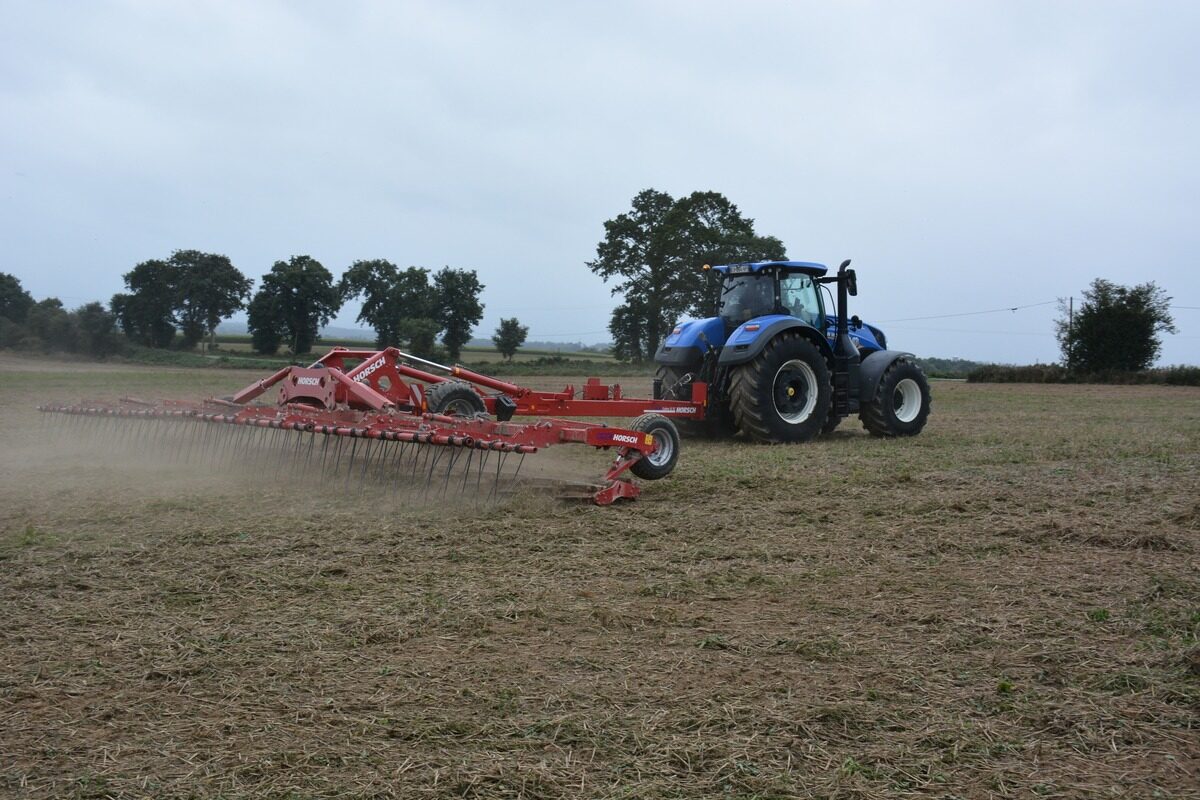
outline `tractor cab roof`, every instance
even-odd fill
[[[792,261],[763,261],[731,264],[711,267],[719,273],[733,275],[758,273],[766,269],[779,268],[788,273],[795,272],[807,274],[816,277],[824,276],[829,269],[824,265],[814,262]]]

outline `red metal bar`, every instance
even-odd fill
[[[454,365],[451,369],[451,373],[454,377],[507,394],[515,398],[530,393],[532,390],[523,387],[474,372],[458,365]]]

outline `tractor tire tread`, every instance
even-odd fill
[[[779,349],[792,346],[798,341],[811,348],[823,364],[825,359],[811,342],[797,333],[784,332],[771,341],[755,359],[733,370],[731,374],[729,390],[730,406],[734,421],[738,429],[754,440],[766,443],[779,443],[783,441],[769,426],[767,414],[772,410],[764,407],[762,386],[764,381],[774,381],[774,376],[766,375],[766,367],[773,359]],[[821,433],[818,427],[810,435],[792,441],[806,441]],[[827,369],[823,376],[817,376],[829,383],[829,375]],[[831,384],[826,394],[826,406],[830,402]],[[817,409],[815,413],[828,414]]]
[[[891,363],[880,376],[874,396],[862,404],[859,416],[864,428],[873,436],[881,437],[914,436],[922,431],[930,413],[932,403],[928,380],[917,363],[901,356]],[[894,414],[890,413],[892,399],[891,394],[895,386],[896,374],[902,371],[907,372],[920,385],[923,407],[912,424],[898,427],[892,418]]]
[[[678,430],[672,420],[662,414],[648,413],[636,418],[629,426],[630,430],[651,434],[657,437],[664,434],[670,441],[671,451],[669,460],[660,464],[652,463],[648,458],[642,457],[630,466],[630,471],[636,476],[645,480],[657,480],[665,477],[673,471],[678,461],[680,450],[680,438]]]
[[[431,413],[447,413],[443,410],[451,403],[457,400],[470,404],[474,409],[472,415],[487,414],[487,410],[483,400],[470,384],[464,381],[449,380],[431,385],[425,391],[426,407]]]

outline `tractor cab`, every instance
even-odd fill
[[[771,315],[783,315],[797,318],[815,328],[822,329],[825,314],[822,298],[815,280],[827,271],[823,265],[807,262],[758,262],[714,267],[715,271],[722,275],[722,282],[717,304],[717,314],[724,323],[727,334],[754,318]]]

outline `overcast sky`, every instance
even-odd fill
[[[475,268],[486,286],[480,335],[489,336],[501,316],[519,316],[537,340],[603,342],[613,299],[586,267],[609,220],[641,189],[724,192],[764,233],[781,237],[791,258],[832,263],[853,257],[861,292],[851,309],[887,330],[892,346],[926,355],[1023,362],[1055,360],[1054,304],[999,314],[886,322],[1039,303],[1078,293],[1097,275],[1126,283],[1155,280],[1182,306],[1200,306],[1195,254],[1200,250],[1200,3],[1005,2],[755,3],[284,3],[280,2],[0,2],[0,271],[15,273],[37,298],[56,294],[69,305],[111,297],[132,265],[185,247],[223,253],[252,278],[293,254],[311,254],[338,276],[356,258],[386,258],[400,265]],[[1200,311],[1175,308],[1179,334],[1165,339],[1164,363],[1200,362]],[[357,306],[344,309],[336,324],[353,325]]]

